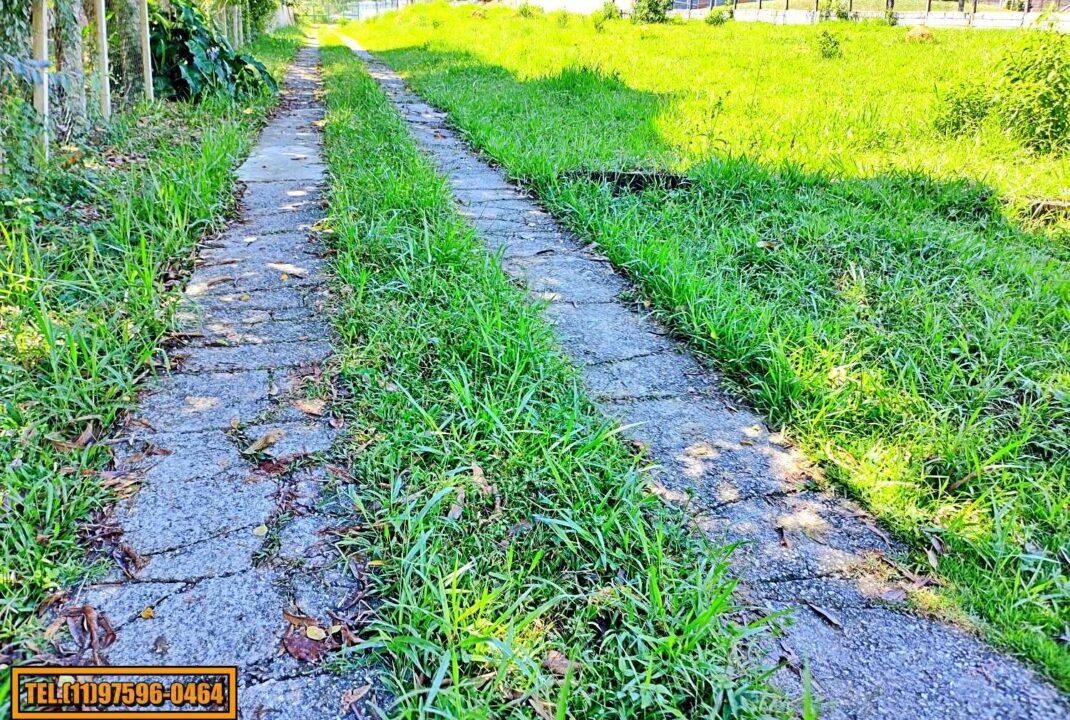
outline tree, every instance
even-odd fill
[[[83,5],[79,2],[56,2],[54,12],[54,43],[56,55],[56,67],[63,77],[58,93],[66,116],[76,125],[84,124],[87,116],[85,85],[85,74],[83,32],[86,25],[86,16]]]

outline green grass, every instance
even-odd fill
[[[1019,42],[1013,33],[936,31],[933,44],[904,43],[906,29],[859,24],[814,28],[755,24],[642,26],[612,21],[601,31],[580,16],[521,18],[512,10],[421,5],[344,29],[408,77],[418,92],[443,109],[470,140],[538,193],[549,208],[632,276],[661,317],[827,469],[827,476],[856,495],[917,548],[919,565],[929,565],[922,551],[933,547],[946,588],[938,604],[961,605],[986,622],[991,638],[1038,663],[1065,690],[1070,690],[1070,300],[1067,225],[1029,229],[1012,219],[1026,196],[1070,197],[1070,155],[1034,155],[994,126],[953,140],[934,132],[931,121],[941,92],[966,78],[990,82],[1005,51]],[[615,195],[598,183],[558,179],[564,169],[652,167],[686,171],[695,184],[685,191]],[[828,28],[838,36],[846,56],[825,61],[818,52],[818,34]]]
[[[0,210],[0,504],[0,665],[47,649],[37,611],[42,600],[83,574],[87,531],[79,526],[114,499],[115,478],[104,470],[110,461],[108,446],[100,443],[134,399],[139,380],[151,371],[161,339],[170,328],[177,281],[191,268],[195,246],[202,234],[218,226],[232,205],[235,167],[276,98],[268,93],[242,102],[216,98],[200,104],[154,104],[116,116],[103,134],[78,147],[54,148],[55,160],[20,197]],[[296,29],[258,39],[250,48],[278,75],[301,41]],[[93,442],[75,442],[90,427]]]
[[[765,625],[736,613],[731,597],[734,582],[726,576],[726,552],[691,536],[682,515],[668,509],[646,490],[637,459],[587,399],[574,372],[557,350],[549,327],[455,212],[448,187],[416,149],[399,117],[357,59],[344,47],[323,50],[328,109],[325,141],[331,179],[329,216],[339,278],[338,373],[350,435],[343,450],[359,483],[349,487],[361,521],[341,546],[367,574],[377,612],[351,662],[367,662],[367,647],[386,665],[399,701],[394,717],[519,718],[759,717],[779,713],[780,703],[757,674],[750,641]]]

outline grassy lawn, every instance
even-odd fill
[[[756,24],[639,26],[614,20],[600,30],[588,19],[557,13],[524,18],[511,8],[421,5],[344,29],[399,70],[476,144],[539,194],[549,208],[633,276],[660,316],[826,468],[828,477],[860,498],[916,547],[919,565],[936,564],[947,585],[938,598],[915,596],[921,604],[964,608],[985,623],[993,639],[1039,663],[1064,690],[1070,690],[1070,279],[1067,224],[1032,228],[1014,218],[1027,197],[1070,198],[1070,155],[1033,153],[990,124],[951,140],[934,131],[932,121],[942,93],[960,81],[991,82],[1005,53],[1017,47],[1021,33],[936,31],[933,44],[905,43],[906,29],[867,24],[785,27]],[[633,167],[685,170],[694,183],[686,190],[615,194],[599,183],[559,177],[564,170]],[[819,52],[819,35],[826,29],[839,39],[844,57],[826,61]]]
[[[323,51],[327,98],[326,148],[331,179],[330,221],[340,283],[338,382],[348,399],[342,407],[352,432],[344,450],[359,482],[349,487],[362,519],[342,546],[368,573],[379,608],[364,641],[390,669],[400,702],[395,717],[637,718],[657,716],[750,718],[779,713],[778,701],[755,673],[747,640],[764,629],[734,612],[724,550],[707,547],[689,534],[682,519],[645,491],[635,456],[586,398],[576,375],[556,349],[551,330],[454,211],[448,186],[419,154],[399,117],[357,59],[343,46]],[[366,652],[359,648],[352,662],[367,662]]]
[[[5,192],[0,210],[0,504],[0,666],[49,648],[41,641],[38,608],[49,595],[85,574],[85,548],[93,545],[93,527],[80,527],[133,481],[105,470],[110,460],[108,445],[100,443],[133,401],[139,380],[152,372],[161,340],[172,327],[172,309],[181,278],[191,268],[197,239],[218,226],[232,205],[233,171],[276,99],[268,92],[243,102],[216,98],[200,104],[160,103],[116,116],[103,134],[81,145],[56,149],[53,163],[16,197]],[[251,48],[278,77],[301,41],[296,29],[259,39]]]

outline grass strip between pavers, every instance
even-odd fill
[[[733,607],[725,553],[692,536],[683,517],[647,492],[637,460],[614,426],[597,413],[558,348],[546,322],[456,213],[446,183],[419,153],[396,112],[358,59],[343,47],[322,50],[328,107],[325,142],[330,176],[330,223],[340,288],[338,381],[349,399],[342,404],[351,433],[344,446],[356,483],[350,487],[362,520],[341,546],[367,573],[380,606],[363,639],[387,667],[400,701],[396,717],[530,717],[534,718],[757,717],[777,713],[780,701],[768,688],[749,654],[765,623],[747,619]],[[351,662],[366,662],[363,652],[355,652]]]
[[[137,478],[104,471],[110,460],[108,445],[100,443],[134,401],[139,380],[150,372],[164,335],[173,328],[173,310],[182,279],[191,268],[198,239],[219,226],[233,205],[236,164],[245,155],[277,97],[268,92],[238,101],[217,97],[198,103],[158,103],[115,115],[99,142],[58,149],[53,163],[39,173],[28,197],[11,199],[0,213],[0,601],[0,667],[49,650],[37,608],[50,595],[86,575],[85,550],[97,544],[96,529],[82,524],[122,494],[136,490]],[[303,40],[296,27],[258,38],[250,47],[278,79]],[[0,674],[0,708],[7,700],[9,678]]]

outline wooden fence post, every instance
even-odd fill
[[[978,0],[973,0],[973,4],[972,9],[973,14],[976,15],[977,12]]]
[[[111,100],[108,55],[108,47],[105,8],[105,0],[95,0],[96,27],[97,35],[98,67],[99,99],[101,115],[106,121],[111,115]]]
[[[47,162],[49,154],[49,71],[47,64],[49,59],[48,44],[48,0],[35,0],[32,9],[32,38],[33,60],[47,63],[38,69],[33,91],[33,101],[35,110],[41,123],[41,130],[37,139],[39,156],[42,162]]]
[[[930,14],[932,9],[932,0],[926,0],[926,15]]]
[[[144,92],[146,100],[150,102],[154,102],[154,95],[149,20],[147,0],[139,0],[141,51],[142,57]]]

